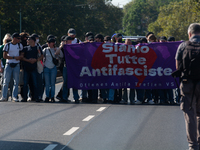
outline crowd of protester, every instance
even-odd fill
[[[55,102],[68,103],[72,102],[69,100],[70,90],[67,86],[67,71],[63,46],[66,44],[74,44],[83,42],[76,37],[76,30],[72,28],[69,28],[67,35],[62,35],[59,47],[56,47],[56,36],[52,35],[47,35],[47,43],[40,45],[39,40],[40,36],[35,33],[31,34],[24,32],[20,33],[6,34],[3,40],[3,44],[0,48],[0,72],[2,73],[1,80],[1,97],[0,102],[7,102],[10,95],[11,97],[11,101],[15,102],[19,102],[19,93],[22,98],[21,102],[33,101],[38,102],[44,101],[45,102]],[[97,103],[101,101],[103,103],[140,104],[179,104],[178,91],[177,89],[125,89],[105,89],[83,90],[82,89],[79,95],[78,89],[72,89],[73,97],[75,103]],[[85,34],[85,42],[90,42],[123,43],[122,34],[118,33],[112,36],[104,36],[101,34],[94,35],[91,31]],[[165,42],[171,42],[175,41],[175,37],[169,37],[168,39],[164,36],[158,38],[150,31],[146,36],[146,38],[141,38],[134,41],[130,39],[125,39],[125,44],[130,45],[134,45],[140,43]],[[58,93],[59,94],[55,96],[57,71],[58,69],[62,73],[63,81],[62,87]],[[44,100],[43,97],[44,91],[46,96]]]

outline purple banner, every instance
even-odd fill
[[[119,44],[107,43],[97,43],[88,43],[65,45],[64,49],[67,68],[68,78],[68,88],[83,89],[118,89],[122,88],[143,89],[165,89],[176,88],[175,82],[171,74],[175,69],[175,55],[178,47],[181,42],[152,43],[150,44],[140,44],[136,46],[132,45]]]

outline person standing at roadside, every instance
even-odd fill
[[[57,72],[56,64],[54,64],[53,59],[56,58],[55,51],[56,53],[55,42],[55,38],[50,38],[46,41],[48,42],[48,47],[44,49],[43,48],[44,62],[44,71],[45,87],[45,91],[46,95],[45,102],[49,102],[49,101],[51,98],[51,102],[55,102],[54,95],[55,97],[55,87]]]
[[[81,42],[78,38],[74,38],[76,37],[76,30],[72,28],[71,27],[68,31],[68,36],[70,36],[72,40],[71,43],[72,44],[76,44]],[[79,98],[78,89],[74,89],[73,87],[73,97],[76,103],[80,103],[78,102],[80,97]]]
[[[0,60],[1,58],[0,63],[0,73],[2,74],[0,83],[1,87],[3,87],[3,81],[4,77],[3,74],[6,63],[6,59],[3,58],[3,49],[6,43],[8,43],[12,41],[11,36],[8,32],[4,37],[3,40],[3,45],[0,46]],[[1,95],[2,97],[2,93],[1,91]],[[2,88],[0,89],[2,90]]]
[[[20,44],[21,38],[19,34],[20,33],[14,33],[12,36],[12,41],[6,44],[3,50],[3,55],[4,59],[8,59],[6,61],[5,71],[4,69],[4,77],[3,86],[2,97],[0,100],[1,101],[7,101],[7,98],[8,86],[11,79],[11,76],[13,76],[14,83],[12,95],[13,99],[12,101],[15,102],[19,102],[18,97],[18,87],[19,83],[20,65],[20,61],[23,57],[20,52],[21,52],[23,48],[22,44]]]
[[[38,59],[38,52],[39,54],[36,44],[35,46],[36,38],[33,36],[29,36],[27,40],[27,43],[29,46],[24,47],[23,51],[22,51],[24,56],[22,60],[23,60],[24,75],[23,82],[24,80],[23,95],[23,100],[20,101],[23,102],[27,102],[28,86],[28,82],[30,81],[30,77],[31,78],[33,85],[34,89],[34,93],[33,98],[36,102],[40,102],[38,94],[38,90],[37,73],[37,61],[42,59],[43,55],[41,55]],[[40,54],[42,54],[42,51],[40,47],[39,52],[40,50]]]
[[[59,55],[59,57],[63,58],[64,63],[63,70],[63,74],[62,72],[63,78],[63,84],[62,99],[59,101],[62,103],[67,103],[71,101],[68,100],[69,90],[69,89],[67,85],[68,81],[68,77],[67,68],[65,60],[64,48],[63,48],[65,44],[71,44],[73,40],[74,39],[69,36],[65,36],[65,37],[62,41],[59,48],[56,51],[56,55]],[[81,102],[79,100],[75,100],[76,105],[77,104]]]
[[[180,92],[181,96],[180,103],[180,107],[183,112],[185,121],[187,138],[189,145],[189,150],[199,150],[200,148],[200,81],[198,80],[194,80],[191,76],[187,76],[187,72],[181,71],[182,77],[181,75]],[[184,42],[180,44],[177,50],[175,58],[176,62],[176,68],[178,71],[182,67],[181,62],[183,62],[183,56],[186,51],[192,51],[196,53],[199,53],[200,45],[199,46],[200,40],[200,24],[198,23],[193,23],[189,25],[188,29],[188,33],[189,41]],[[188,70],[193,72],[195,70]],[[197,57],[199,63],[199,56],[198,58]]]

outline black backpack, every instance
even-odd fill
[[[200,42],[192,42],[188,41],[187,40],[185,49],[183,51],[182,60],[179,65],[180,69],[180,70],[182,73],[182,78],[190,79],[195,80],[200,80]]]

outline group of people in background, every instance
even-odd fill
[[[62,35],[59,47],[56,47],[56,37],[53,35],[47,35],[47,43],[40,45],[39,42],[39,36],[35,33],[30,35],[25,32],[20,33],[6,34],[3,40],[3,44],[0,48],[0,72],[2,73],[1,80],[1,97],[0,102],[8,101],[9,95],[9,88],[10,90],[11,100],[14,102],[19,102],[19,98],[18,94],[20,93],[22,98],[21,102],[33,101],[38,102],[44,101],[45,102],[55,102],[68,103],[72,102],[69,99],[70,90],[67,85],[67,67],[65,61],[64,49],[63,48],[65,44],[75,44],[83,42],[76,37],[76,30],[72,28],[69,28],[67,35]],[[179,104],[178,89],[125,89],[106,89],[84,90],[78,91],[78,89],[72,89],[73,97],[74,100],[77,104],[81,102],[88,103],[97,103],[100,101],[104,103],[112,103],[110,104],[119,103],[128,104],[128,100],[130,104],[142,104],[146,103],[151,104]],[[118,43],[123,43],[122,34],[118,33],[112,36],[104,36],[101,34],[94,35],[91,31],[85,34],[85,42],[95,42]],[[131,45],[135,45],[141,43],[164,42],[171,42],[175,41],[175,37],[169,37],[168,39],[164,36],[157,39],[153,32],[149,32],[146,36],[146,38],[141,38],[134,41],[130,39],[126,39],[124,44]],[[57,71],[58,69],[62,73],[63,79],[63,83],[62,87],[58,93],[59,94],[55,96]],[[44,100],[43,98],[44,90],[46,96]]]

